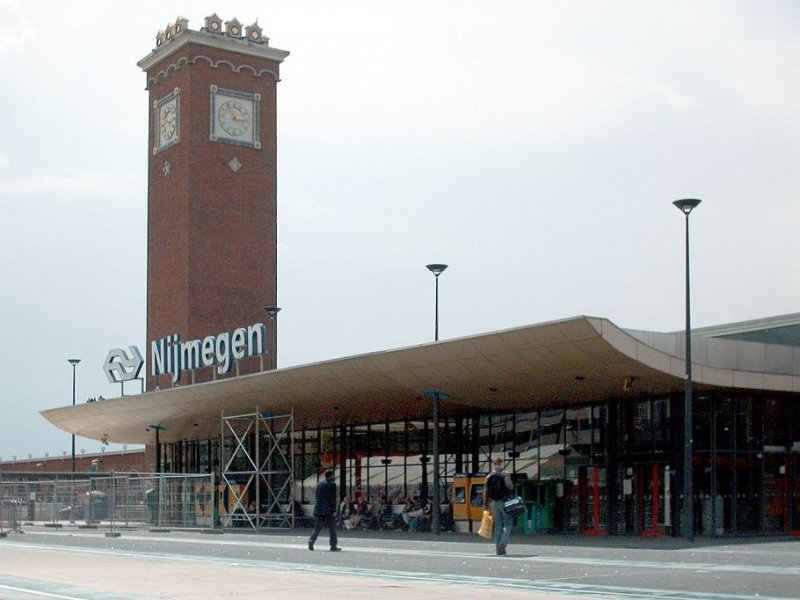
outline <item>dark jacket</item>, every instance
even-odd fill
[[[324,478],[318,485],[316,492],[316,501],[314,511],[314,516],[335,516],[337,511],[337,486],[333,479]]]
[[[488,491],[489,489],[489,478],[498,474],[502,476],[505,489],[507,493],[511,493],[514,489],[512,480],[510,474],[500,469],[495,468],[486,478],[484,484],[483,503],[486,510],[491,510],[491,503],[493,499],[489,497]]]

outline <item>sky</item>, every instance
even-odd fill
[[[137,345],[146,356],[146,254],[148,97],[144,73],[135,65],[155,47],[155,34],[182,15],[196,31],[212,13],[247,25],[257,20],[273,46],[291,53],[282,65],[278,94],[279,368],[430,342],[434,335],[435,281],[425,264],[449,264],[439,280],[439,336],[441,340],[583,315],[607,318],[623,328],[672,331],[684,329],[685,221],[671,201],[687,197],[703,199],[690,218],[692,325],[698,327],[800,312],[800,2],[788,1],[469,0],[234,2],[0,0],[0,71],[4,75],[0,100],[0,336],[0,409],[3,415],[0,459],[67,455],[72,437],[48,423],[38,411],[73,403],[71,358],[82,359],[75,371],[75,400],[120,396],[120,385],[109,383],[101,367],[109,350]],[[100,441],[77,438],[77,452],[99,452]]]

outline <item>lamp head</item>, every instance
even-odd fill
[[[438,277],[442,272],[448,268],[448,265],[444,264],[429,264],[425,266],[433,273],[435,277]]]
[[[74,367],[81,362],[81,359],[76,359],[72,358],[74,359],[68,359],[68,362]]]
[[[280,312],[281,308],[279,307],[265,307],[264,311],[265,310],[269,316],[273,318],[277,316],[278,312]]]
[[[701,203],[701,199],[681,199],[673,202],[674,205],[686,215],[689,215],[693,209]]]

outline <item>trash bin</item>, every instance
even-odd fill
[[[27,519],[30,524],[35,520],[36,512],[36,492],[30,492],[29,497],[27,504]]]
[[[147,520],[152,523],[156,523],[158,503],[157,490],[155,489],[149,489],[145,491],[145,499]]]
[[[532,500],[532,483],[523,472],[513,475],[514,494],[522,500],[525,507],[525,511],[513,519],[515,527],[518,532],[524,532],[529,518],[529,505]]]
[[[552,480],[541,480],[536,483],[534,490],[534,500],[537,506],[535,522],[536,531],[545,532],[552,532],[554,527],[554,523],[556,500],[556,482]]]
[[[87,497],[86,508],[85,513],[87,522],[108,519],[108,498],[106,493],[98,490],[93,490],[86,493]]]
[[[526,520],[523,526],[524,535],[529,536],[535,535],[537,531],[538,509],[535,502],[526,502],[527,509],[528,508]]]

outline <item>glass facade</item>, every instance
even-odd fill
[[[795,407],[797,400],[789,397],[772,397],[764,395],[723,395],[698,395],[695,399],[695,454],[694,459],[696,532],[700,535],[750,534],[755,533],[786,533],[800,528],[797,506],[799,502],[797,474],[793,466],[800,450],[800,430]]]
[[[503,455],[521,496],[534,508],[529,514],[537,532],[568,533],[591,535],[683,535],[683,395],[615,399],[609,402],[563,408],[451,416],[439,420],[440,499],[449,504],[453,480],[460,475],[488,473],[492,456]],[[695,535],[704,536],[789,532],[800,529],[800,419],[796,397],[719,393],[694,395],[693,459]],[[433,494],[433,422],[426,419],[299,429],[291,435],[295,489],[284,491],[284,502],[292,496],[303,505],[313,504],[314,490],[324,468],[336,468],[341,496],[352,500],[363,496],[371,503],[378,503],[384,494],[397,504],[409,497],[427,498]],[[163,469],[178,472],[219,472],[220,443],[226,444],[225,455],[230,455],[232,439],[177,442],[166,447]]]

